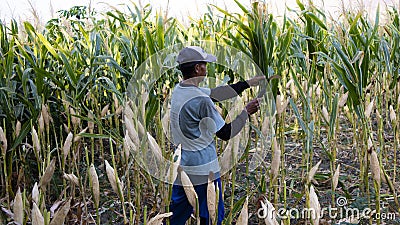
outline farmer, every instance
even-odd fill
[[[231,85],[223,86],[212,89],[202,88],[198,87],[199,83],[205,78],[207,71],[207,62],[216,62],[216,57],[205,52],[202,48],[195,46],[190,46],[182,49],[177,57],[179,68],[183,75],[183,81],[176,85],[172,93],[170,122],[173,141],[175,145],[182,144],[181,164],[181,168],[187,173],[193,184],[198,197],[199,209],[201,224],[209,225],[209,215],[207,207],[207,181],[209,173],[214,174],[215,179],[214,183],[221,190],[220,170],[214,139],[214,135],[223,140],[228,140],[238,134],[244,126],[249,115],[257,112],[259,105],[259,101],[255,99],[249,102],[240,114],[230,123],[226,123],[217,110],[213,102],[225,100],[237,96],[249,87],[258,85],[260,81],[265,80],[265,76],[256,76],[246,81],[242,81]],[[170,225],[184,225],[193,212],[193,209],[186,196],[183,188],[180,184],[180,176],[173,186],[170,210],[173,214],[170,220]],[[219,193],[218,212],[218,224],[221,224],[224,216],[224,205],[221,191]]]

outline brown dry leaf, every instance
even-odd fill
[[[249,217],[248,214],[248,197],[246,197],[246,199],[240,214],[237,220],[237,225],[248,225],[248,221]]]
[[[15,196],[13,208],[14,217],[14,221],[20,224],[23,224],[24,218],[24,209],[22,197],[21,192],[19,187],[18,190]]]
[[[170,213],[159,214],[152,218],[148,221],[147,225],[160,225],[164,224],[162,222],[164,218],[167,218],[173,215],[173,213],[172,212],[168,212]]]
[[[64,205],[63,207],[56,212],[54,216],[49,225],[63,225],[65,221],[65,219],[70,209],[71,197]]]
[[[39,185],[41,188],[45,188],[45,187],[50,181],[51,180],[54,173],[56,161],[56,158],[53,158],[49,165],[47,167],[44,174],[43,175],[40,180]]]

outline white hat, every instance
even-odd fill
[[[192,62],[214,62],[216,61],[216,57],[213,55],[207,53],[201,48],[197,46],[190,46],[183,48],[179,53],[176,61],[180,64],[182,64]]]

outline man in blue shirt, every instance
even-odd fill
[[[259,101],[255,99],[249,102],[240,114],[230,123],[226,123],[217,110],[213,102],[225,100],[236,96],[251,86],[257,86],[261,80],[265,80],[265,76],[257,76],[248,80],[225,86],[221,86],[213,89],[202,88],[198,87],[199,83],[205,78],[207,71],[207,62],[216,62],[216,57],[207,53],[199,47],[195,46],[190,46],[181,50],[177,58],[178,65],[183,75],[183,81],[176,85],[172,93],[170,123],[173,141],[175,145],[182,144],[181,168],[187,173],[193,184],[198,197],[200,219],[202,224],[209,225],[209,215],[207,207],[207,181],[209,173],[213,173],[215,178],[214,184],[221,189],[220,170],[214,139],[214,135],[223,140],[228,140],[238,134],[245,124],[248,116],[256,112],[259,107]],[[178,178],[173,187],[170,209],[173,214],[170,220],[170,225],[184,225],[194,210],[187,200],[183,187],[180,184],[180,179]],[[220,225],[224,217],[224,205],[221,192],[219,193],[218,212],[218,225]]]

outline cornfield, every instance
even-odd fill
[[[181,76],[172,58],[160,79],[149,82],[152,78],[140,77],[137,72],[149,57],[172,46],[199,45],[205,41],[214,43],[214,47],[229,46],[238,50],[254,61],[260,72],[268,78],[274,105],[273,123],[269,124],[262,110],[249,119],[249,135],[216,144],[219,152],[229,151],[229,158],[237,161],[222,178],[222,190],[209,189],[213,200],[222,191],[225,204],[225,224],[400,224],[399,192],[400,188],[398,161],[400,136],[398,131],[400,106],[400,16],[398,7],[386,7],[387,21],[382,22],[378,9],[372,21],[364,9],[354,11],[344,10],[338,20],[331,20],[326,13],[311,2],[297,1],[298,8],[291,15],[278,19],[269,13],[266,2],[253,2],[249,8],[234,0],[243,12],[233,13],[212,5],[202,17],[185,25],[177,19],[155,11],[148,5],[141,8],[135,5],[127,5],[128,13],[113,9],[101,15],[80,5],[67,10],[59,11],[59,17],[48,21],[42,30],[27,22],[20,23],[14,20],[6,24],[0,22],[0,158],[0,224],[159,224],[171,215],[168,211],[172,184],[153,177],[141,163],[143,152],[151,152],[156,157],[172,158],[168,178],[173,180],[180,171],[175,164],[179,158],[168,138],[168,97]],[[214,80],[207,85],[214,87],[223,83],[233,83],[242,79],[239,75],[219,65],[210,64],[208,73]],[[346,208],[369,213],[355,218],[339,213]],[[259,151],[264,152],[261,164],[252,170],[251,160]],[[294,213],[289,209],[312,209],[314,216],[305,217]],[[244,102],[255,97],[258,92],[246,91],[242,97]],[[328,215],[327,206],[337,209],[336,216]],[[187,223],[197,224],[197,214]],[[220,111],[225,117],[229,112],[224,108]],[[263,217],[266,208],[271,216]],[[190,203],[196,207],[196,196]],[[268,125],[272,126],[272,131],[268,133]]]

